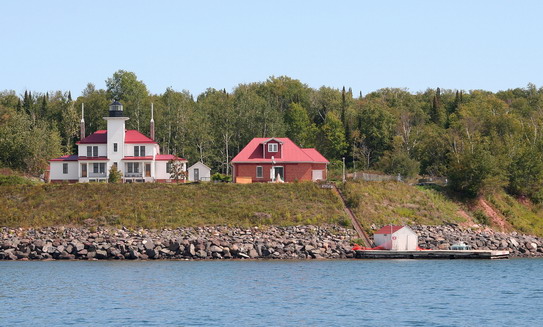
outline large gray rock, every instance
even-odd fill
[[[96,256],[94,256],[98,259],[106,259],[108,258],[108,254],[107,251],[103,250],[97,250],[96,252]]]
[[[168,247],[168,248],[170,251],[177,252],[179,250],[180,246],[179,242],[175,241],[171,241]]]
[[[509,241],[512,247],[518,248],[520,244],[519,243],[515,238],[510,238]]]
[[[149,250],[154,249],[155,246],[152,240],[151,239],[147,239],[143,241],[142,240],[143,247],[144,245],[145,250]]]
[[[191,256],[195,256],[196,254],[196,252],[194,244],[190,244],[188,248],[188,252]]]
[[[219,247],[221,246],[212,245],[209,250],[213,253],[219,253],[223,252],[223,248]]]
[[[250,258],[257,258],[259,256],[257,251],[255,249],[251,249],[248,254]]]

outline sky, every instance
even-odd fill
[[[385,87],[400,87],[415,92],[438,87],[445,89],[483,89],[493,91],[526,86],[529,82],[543,87],[543,1],[465,1],[461,0],[447,1],[281,1],[94,1],[3,1],[0,22],[0,90],[15,90],[19,95],[26,90],[41,92],[61,90],[78,97],[89,82],[105,89],[105,80],[119,69],[134,72],[147,86],[151,93],[160,94],[170,87],[176,90],[189,90],[194,96],[209,88],[232,90],[239,84],[265,81],[268,77],[285,75],[299,80],[314,88],[328,86],[336,88],[351,87],[356,95],[360,91],[364,94]]]

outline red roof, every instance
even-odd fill
[[[78,160],[78,156],[76,155],[65,155],[58,158],[52,159],[49,161],[76,161]]]
[[[282,158],[275,158],[275,162],[299,162],[322,163],[328,163],[330,162],[314,148],[303,149],[299,147],[292,141],[288,138],[272,138],[282,143]],[[253,138],[246,147],[241,150],[241,152],[232,159],[231,163],[271,162],[272,160],[267,158],[263,158],[262,148],[262,144],[272,139],[268,138]]]
[[[125,133],[125,143],[153,143],[155,144],[158,143],[136,130],[126,130]]]
[[[383,227],[373,234],[392,234],[399,230],[403,228],[405,226],[399,226],[389,225]]]
[[[155,156],[155,160],[167,161],[171,160],[186,161],[188,160],[169,154],[159,154]]]
[[[314,148],[303,148],[302,150],[310,157],[315,161],[318,162],[328,162],[328,160]]]
[[[99,130],[77,142],[75,143],[78,144],[103,144],[107,143],[107,130]]]
[[[77,144],[107,144],[107,130],[99,130],[77,142]],[[151,143],[156,144],[156,142],[151,139],[143,134],[136,130],[125,130],[125,143]]]

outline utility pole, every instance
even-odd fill
[[[342,179],[344,184],[346,181],[345,166],[345,157],[342,158],[343,166],[343,177]]]

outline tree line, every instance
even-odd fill
[[[344,156],[349,166],[356,165],[357,169],[374,170],[406,176],[426,175],[447,177],[453,190],[472,197],[493,189],[504,189],[514,195],[530,197],[533,201],[543,201],[543,89],[534,85],[497,92],[431,89],[415,93],[399,88],[385,88],[366,94],[354,94],[350,88],[339,89],[323,86],[316,90],[298,80],[283,76],[269,78],[263,82],[240,84],[230,91],[210,88],[195,97],[189,92],[168,88],[161,94],[151,94],[146,85],[132,72],[119,70],[106,80],[106,89],[98,89],[90,82],[79,97],[72,99],[71,93],[61,91],[40,93],[27,91],[23,94],[7,91],[0,92],[0,161],[2,165],[37,174],[47,166],[47,160],[61,154],[74,153],[79,134],[80,106],[84,103],[87,134],[106,127],[103,118],[112,99],[121,101],[128,117],[127,128],[149,133],[150,107],[153,102],[157,141],[163,153],[170,153],[186,158],[191,162],[202,161],[217,171],[230,174],[229,161],[254,137],[288,137],[302,147],[315,147],[332,162],[339,162]]]

